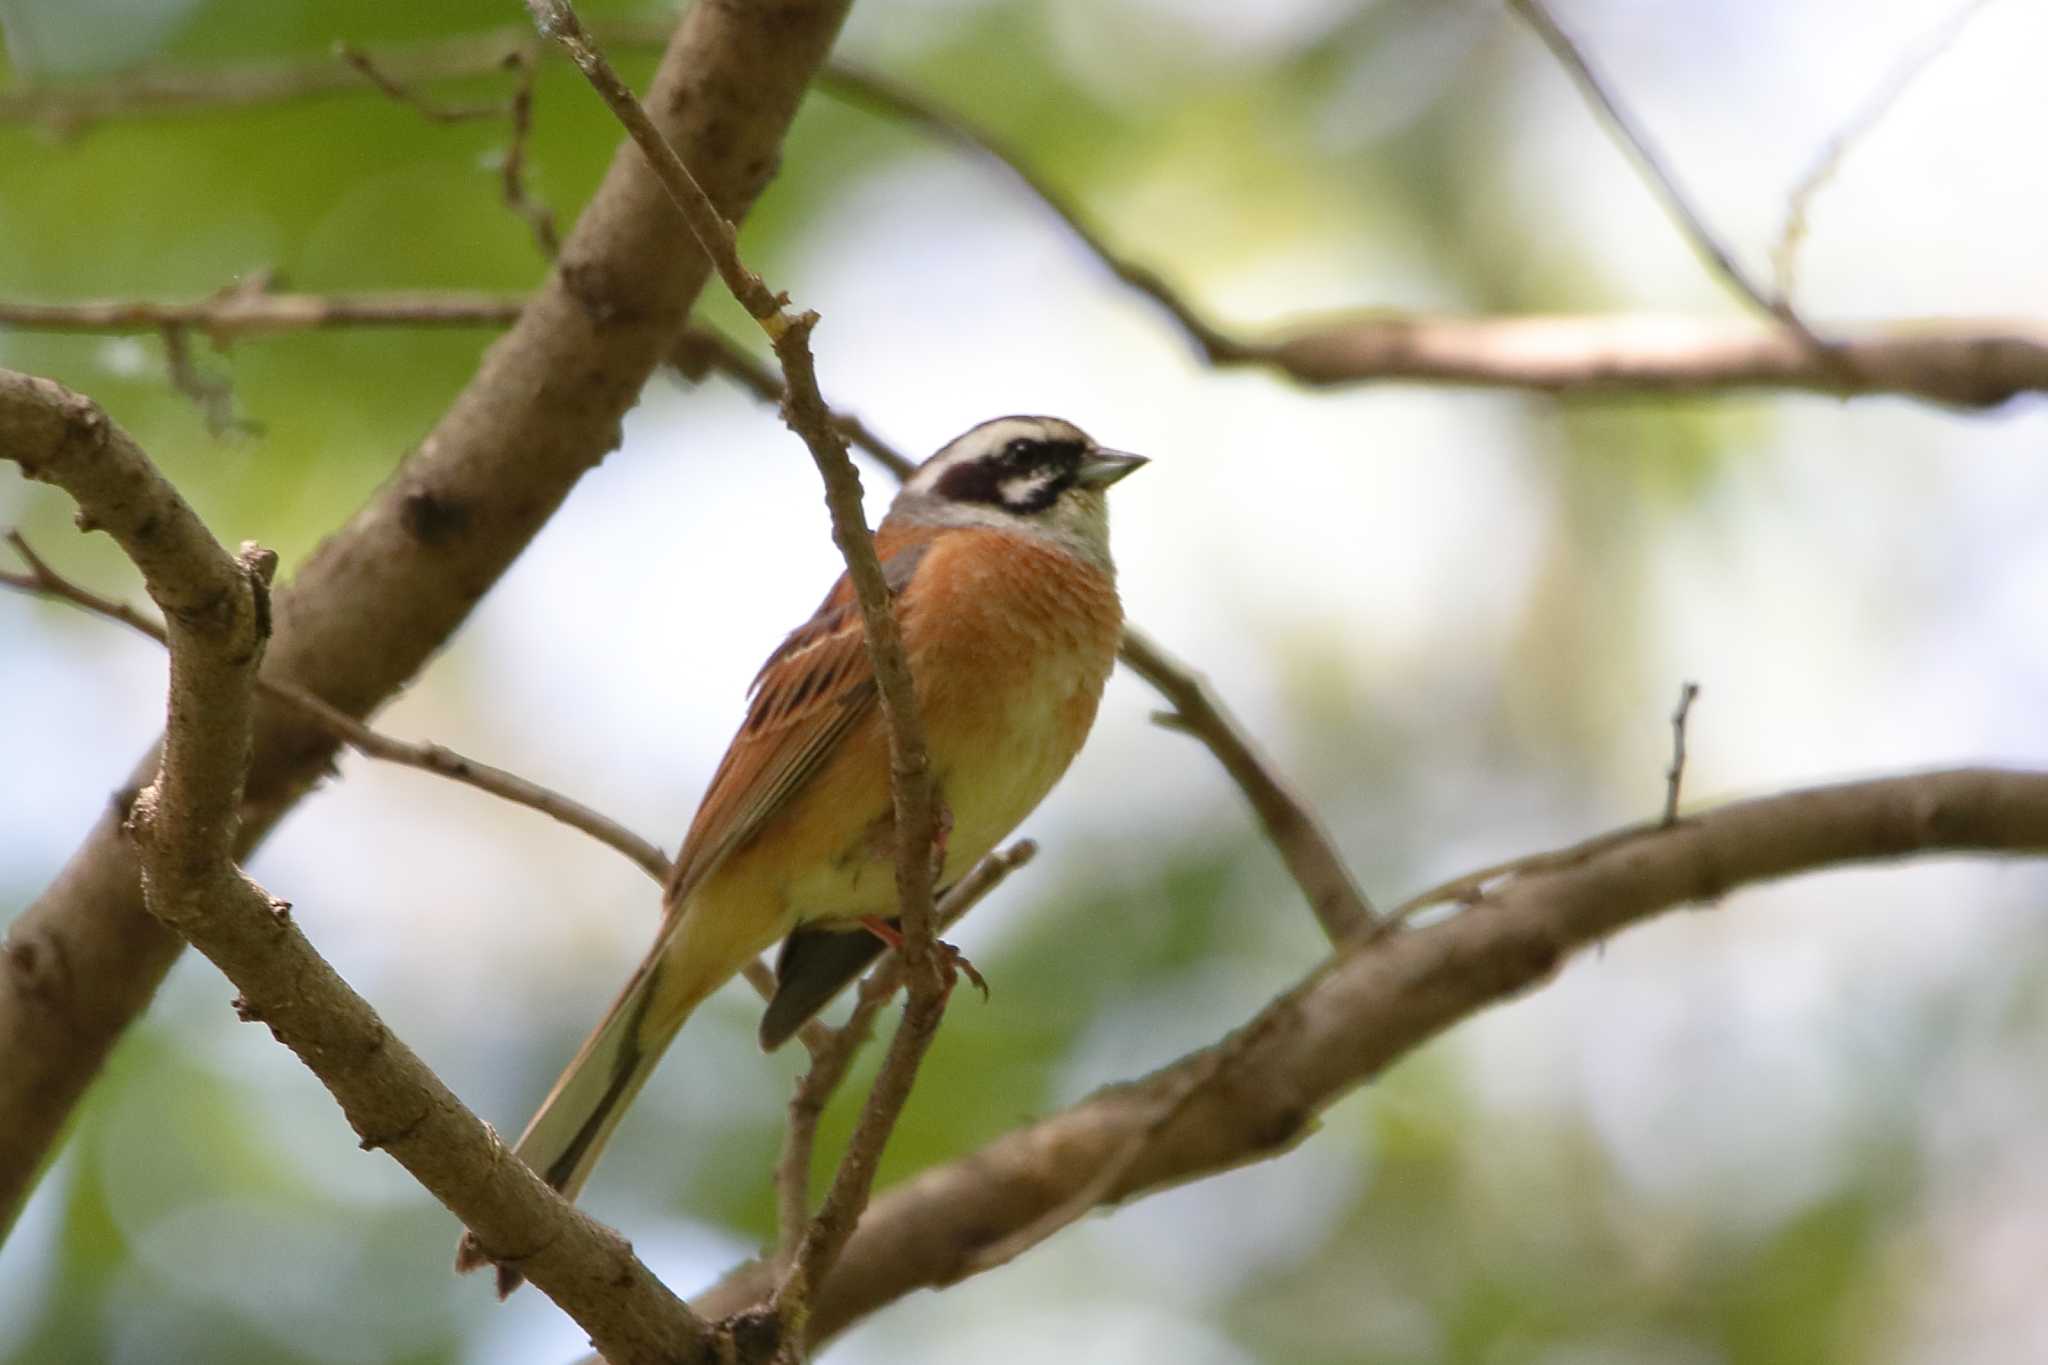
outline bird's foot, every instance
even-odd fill
[[[986,1000],[990,993],[986,979],[957,946],[942,940],[935,940],[934,947],[946,993],[950,994],[960,976],[964,975]],[[904,937],[895,924],[879,916],[865,916],[860,921],[863,927],[900,954],[904,945]]]

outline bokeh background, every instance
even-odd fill
[[[2048,425],[2035,401],[1967,416],[1899,400],[1768,396],[1587,402],[1404,386],[1310,394],[1258,373],[1213,373],[998,172],[868,114],[814,95],[744,245],[761,270],[825,317],[816,342],[827,393],[918,453],[997,412],[1054,411],[1157,463],[1116,492],[1116,542],[1130,614],[1200,665],[1320,811],[1377,899],[1655,812],[1678,684],[1700,680],[1688,791],[1698,801],[1948,762],[2048,763]],[[1658,919],[1425,1049],[1338,1107],[1298,1152],[1083,1223],[999,1274],[900,1304],[838,1343],[833,1360],[1308,1362],[2018,1362],[2048,1357],[2047,949],[2041,868],[1959,860],[1814,877]],[[859,0],[841,50],[956,104],[1011,139],[1119,243],[1249,329],[1336,307],[1735,313],[1531,35],[1483,0]],[[0,1258],[0,1360],[554,1364],[582,1338],[546,1301],[445,1273],[457,1226],[384,1157],[361,1153],[323,1090],[261,1030],[236,1024],[220,976],[189,956],[118,1054]],[[765,652],[812,606],[837,566],[810,461],[769,412],[725,386],[660,376],[611,455],[382,726],[449,744],[580,796],[673,848]],[[1234,791],[1196,744],[1147,723],[1156,700],[1120,674],[1087,753],[1027,829],[1045,851],[960,933],[995,992],[954,1008],[888,1157],[890,1181],[1221,1034],[1317,960],[1318,934]],[[370,92],[73,129],[0,126],[0,298],[191,297],[269,267],[295,290],[531,286],[544,264],[495,189],[502,124],[435,125]],[[449,783],[349,757],[253,861],[325,952],[484,1117],[515,1131],[649,938],[657,899],[638,871],[586,839]],[[1799,300],[1819,320],[2048,312],[2042,6],[1995,0],[1850,159],[1816,205]],[[88,390],[136,434],[227,541],[259,537],[293,565],[385,476],[472,371],[485,332],[308,333],[198,352],[260,430],[220,439],[165,381],[158,340],[0,333],[0,361]],[[1888,68],[1954,12],[1947,0],[1557,0],[1737,251],[1761,264],[1792,184]],[[755,1051],[752,1000],[736,987],[694,1022],[624,1129],[585,1201],[685,1291],[757,1249],[771,1228],[770,1164],[795,1057]],[[37,893],[159,725],[165,666],[156,647],[63,607],[2,596],[0,620],[0,919]],[[519,6],[466,0],[371,8],[332,0],[0,0],[10,83],[109,80],[134,67],[298,58],[520,23]],[[577,78],[556,67],[539,84],[533,187],[567,219],[595,185],[618,134]],[[0,509],[66,571],[139,601],[134,573],[6,467]],[[496,77],[442,88],[449,98],[502,95]]]

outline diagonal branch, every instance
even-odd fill
[[[1914,82],[1950,48],[1990,0],[1967,0],[1913,51],[1898,61],[1848,120],[1830,138],[1788,195],[1784,219],[1772,256],[1776,297],[1789,300],[1795,290],[1799,250],[1806,236],[1813,198],[1832,180],[1851,150],[1897,105]]]
[[[818,319],[814,312],[790,316],[784,296],[773,293],[738,257],[735,230],[596,48],[567,0],[527,0],[541,32],[561,45],[631,135],[732,295],[767,334],[783,367],[785,422],[804,439],[823,478],[834,534],[857,597],[889,742],[897,893],[910,991],[903,1018],[823,1205],[808,1227],[775,1297],[775,1316],[792,1337],[800,1336],[812,1286],[831,1268],[868,1199],[879,1160],[943,1014],[948,986],[936,948],[932,853],[938,833],[937,805],[923,726],[894,609],[862,507],[860,478],[819,392],[808,338]]]
[[[1205,680],[1134,627],[1126,626],[1121,655],[1125,663],[1173,703],[1174,711],[1158,716],[1161,723],[1195,737],[1211,750],[1253,807],[1267,835],[1280,854],[1328,938],[1336,945],[1376,923],[1373,909],[1314,814],[1273,771],[1269,762],[1260,756]]]
[[[89,401],[46,380],[0,370],[0,450],[30,477],[60,485],[79,503],[81,527],[107,530],[137,566],[164,616],[170,668],[167,724],[159,769],[134,802],[125,826],[138,852],[146,910],[204,952],[240,990],[239,1013],[266,1024],[328,1087],[367,1148],[383,1147],[443,1203],[498,1244],[535,1248],[524,1265],[529,1277],[583,1326],[614,1365],[709,1359],[707,1331],[614,1234],[572,1208],[510,1154],[317,954],[289,916],[289,908],[247,878],[234,861],[243,782],[251,759],[256,674],[272,625],[269,583],[277,557],[252,545],[231,559],[130,438]]]
[[[870,1038],[876,1015],[905,983],[903,958],[891,953],[861,982],[855,1004],[846,1021],[810,1043],[810,1064],[794,1088],[789,1104],[782,1150],[777,1162],[778,1256],[786,1260],[798,1252],[810,1218],[810,1173],[817,1125],[828,1102],[841,1085],[859,1051]],[[944,931],[1037,854],[1036,842],[1026,839],[991,854],[952,887],[937,906],[937,928]]]
[[[1543,0],[1508,0],[1508,5],[1525,20],[1619,138],[1653,192],[1694,250],[1740,295],[1765,315],[1776,318],[1811,351],[1820,352],[1824,347],[1783,294],[1771,292],[1751,276],[1707,224],[1660,151],[1591,62],[1579,44],[1552,15]]]
[[[1792,791],[1586,842],[1584,853],[1515,879],[1471,909],[1415,930],[1354,939],[1224,1040],[1136,1082],[1116,1085],[882,1194],[868,1211],[834,1274],[818,1287],[808,1341],[817,1348],[859,1319],[915,1290],[952,1284],[978,1270],[990,1249],[1087,1192],[1099,1208],[1285,1152],[1312,1130],[1316,1115],[1420,1045],[1478,1011],[1541,984],[1573,953],[1673,906],[1715,900],[1751,883],[1872,860],[1955,852],[2048,854],[2048,774],[1989,769],[1955,769]],[[748,1265],[694,1302],[712,1316],[759,1298],[771,1271]]]
[[[258,693],[296,708],[362,755],[435,774],[539,812],[614,848],[660,884],[669,870],[669,862],[657,847],[591,807],[513,773],[473,759],[437,743],[403,741],[377,731],[323,701],[317,694],[293,684],[259,676],[254,684]],[[62,600],[101,617],[123,623],[160,644],[167,644],[164,627],[129,605],[94,593],[55,571],[18,532],[8,532],[5,539],[29,567],[25,574],[0,569],[0,586]]]
[[[677,242],[674,212],[637,152],[624,148],[563,247],[561,260],[441,419],[348,524],[328,537],[276,597],[276,628],[263,666],[266,676],[309,688],[347,715],[362,717],[384,702],[439,649],[584,475],[618,444],[620,421],[671,344],[709,272],[703,255]],[[100,820],[54,883],[9,925],[0,964],[0,1109],[0,1228],[10,1223],[77,1099],[175,958],[181,943],[142,910],[133,853],[112,814]],[[703,182],[728,216],[740,217],[763,188],[794,110],[844,18],[848,0],[781,0],[777,5],[695,5],[676,27],[649,90],[666,137],[687,150]],[[290,707],[260,707],[237,849],[243,856],[323,777],[336,741]],[[127,780],[139,788],[156,771],[153,754]],[[353,86],[361,77],[335,62],[330,65]],[[383,69],[409,80],[417,75],[387,61]]]
[[[105,119],[158,117],[229,107],[255,107],[316,97],[359,94],[367,78],[399,87],[481,76],[503,69],[508,59],[534,46],[530,27],[510,27],[382,49],[373,55],[374,77],[336,50],[317,56],[225,65],[202,69],[143,68],[104,82],[0,88],[0,123],[34,123],[73,135]],[[607,20],[596,28],[607,45],[643,52],[661,53],[677,29],[673,18]]]
[[[1031,166],[1028,159],[986,127],[976,125],[877,73],[840,62],[827,67],[819,88],[872,111],[917,126],[973,154],[986,158],[1044,205],[1117,280],[1156,303],[1187,336],[1210,364],[1228,364],[1246,359],[1245,345],[1212,325],[1155,270],[1116,251],[1077,209]]]
[[[0,302],[0,326],[47,332],[122,333],[159,332],[167,328],[189,328],[203,332],[218,346],[246,337],[318,329],[372,327],[451,327],[500,329],[515,323],[528,302],[527,296],[463,291],[403,291],[350,295],[279,293],[231,288],[193,301],[99,300],[60,304]]]

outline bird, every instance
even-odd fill
[[[808,621],[789,633],[754,677],[745,716],[713,776],[664,885],[663,916],[652,947],[544,1100],[513,1150],[554,1189],[574,1200],[615,1128],[693,1009],[745,965],[779,942],[774,991],[758,1030],[763,1049],[779,1047],[899,937],[895,932],[894,842],[888,739],[854,588],[843,574]],[[1092,724],[1122,636],[1122,611],[1109,547],[1106,490],[1148,460],[1101,446],[1073,423],[1049,416],[1007,416],[977,424],[914,469],[873,535],[910,667],[940,813],[934,885],[943,890],[992,850],[1041,802],[1076,757]],[[465,1272],[495,1259],[466,1233],[455,1264]],[[500,1296],[521,1282],[516,1266],[499,1262]]]

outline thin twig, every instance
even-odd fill
[[[1177,1092],[1191,1096],[1098,1200],[1113,1204],[1283,1154],[1314,1130],[1316,1115],[1420,1046],[1485,1009],[1540,986],[1570,956],[1670,907],[1722,896],[1748,885],[1820,869],[1941,852],[1973,851],[2034,856],[2048,851],[2048,774],[1964,768],[1785,792],[1692,815],[1675,827],[1602,839],[1610,855],[1506,889],[1497,905],[1396,935],[1367,936],[1330,955],[1225,1041],[1190,1054],[1137,1081],[1114,1085],[896,1186],[876,1199],[847,1253],[846,1270],[821,1289],[807,1345],[817,1350],[849,1325],[919,1289],[951,1286],[973,1271],[977,1252],[1044,1216],[1119,1162],[1133,1132],[1149,1132]],[[755,1264],[693,1300],[708,1314],[758,1300],[774,1267]]]
[[[127,72],[106,82],[0,88],[0,123],[34,122],[72,135],[107,119],[163,116],[226,107],[252,107],[323,96],[352,94],[364,88],[364,72],[332,54],[201,68],[149,68]],[[481,76],[499,69],[508,55],[533,47],[531,27],[508,27],[380,49],[374,58],[377,73],[406,86]],[[659,52],[676,28],[673,15],[650,18],[605,20],[593,26],[611,48]]]
[[[943,1013],[947,988],[936,952],[932,852],[938,827],[936,800],[920,716],[893,606],[862,508],[860,480],[820,394],[808,340],[818,316],[807,312],[795,316],[738,257],[735,231],[603,58],[566,0],[527,0],[541,32],[559,43],[633,138],[731,293],[768,336],[782,366],[785,382],[784,421],[804,439],[825,483],[834,534],[858,600],[890,745],[896,880],[910,990],[903,1018],[819,1214],[811,1221],[776,1295],[774,1310],[787,1335],[800,1336],[808,1310],[808,1294],[836,1260],[869,1197],[879,1160]]]
[[[453,105],[440,103],[419,92],[404,78],[387,73],[370,54],[345,42],[336,42],[332,49],[333,55],[361,75],[386,96],[412,109],[430,122],[448,124],[499,118],[506,114],[506,105],[501,102]]]
[[[1818,191],[1833,179],[1848,153],[1897,105],[1914,82],[1948,50],[1990,0],[1967,0],[1916,48],[1897,61],[1846,122],[1829,139],[1788,196],[1784,220],[1773,256],[1776,297],[1789,301],[1796,291],[1797,256],[1807,234],[1811,204]]]
[[[1525,855],[1467,872],[1409,897],[1382,919],[1383,928],[1401,925],[1420,911],[1441,904],[1472,905],[1497,891],[1496,884],[1510,879],[1570,870],[1620,845],[1640,839],[1665,828],[1661,822],[1647,822],[1617,828],[1564,848]]]
[[[517,82],[509,101],[510,140],[502,157],[500,168],[503,197],[508,207],[526,222],[543,257],[551,261],[559,255],[560,239],[552,209],[529,192],[526,182],[526,155],[533,126],[533,100],[539,69],[537,53],[530,48],[507,55],[503,66],[517,73]]]
[[[192,401],[200,410],[210,433],[217,438],[233,434],[257,434],[261,429],[259,424],[237,415],[232,384],[228,379],[205,376],[199,369],[191,354],[185,328],[174,323],[160,328],[169,379],[174,389]]]
[[[972,153],[988,159],[1052,211],[1085,248],[1123,284],[1155,302],[1178,325],[1210,363],[1229,364],[1244,357],[1245,345],[1212,325],[1156,271],[1117,252],[1075,206],[1032,168],[1027,158],[992,131],[942,107],[894,81],[865,69],[836,61],[821,75],[820,89],[887,116],[919,126]]]
[[[1123,661],[1174,705],[1179,727],[1209,748],[1248,799],[1332,943],[1373,922],[1372,907],[1311,810],[1295,796],[1261,756],[1205,681],[1133,626],[1127,626],[1120,651]],[[765,402],[779,401],[783,390],[773,373],[730,340],[714,332],[692,328],[679,343],[672,357],[686,375],[716,368]],[[844,434],[901,478],[915,466],[905,455],[874,435],[859,419],[835,413],[830,420]]]
[[[795,1254],[810,1216],[810,1175],[818,1121],[872,1032],[874,1017],[903,984],[902,959],[891,954],[860,983],[855,1005],[841,1027],[822,1030],[822,1036],[810,1049],[810,1065],[795,1085],[788,1107],[788,1117],[775,1177],[778,1209],[778,1258],[785,1260]],[[987,856],[949,890],[937,905],[938,927],[943,932],[1037,854],[1037,844],[1026,838]]]
[[[622,1240],[576,1210],[515,1158],[322,959],[279,902],[247,877],[235,862],[237,828],[251,762],[255,678],[273,627],[269,587],[277,556],[249,543],[231,557],[132,439],[91,402],[48,381],[0,369],[0,451],[30,478],[61,486],[79,504],[79,525],[107,531],[135,565],[164,617],[170,660],[166,726],[157,769],[125,820],[147,912],[207,956],[238,987],[243,1017],[264,1022],[327,1086],[365,1146],[384,1148],[433,1195],[494,1244],[534,1249],[525,1267],[538,1287],[571,1315],[615,1365],[652,1365],[704,1358],[705,1326],[635,1258]]]
[[[1163,715],[1162,722],[1200,740],[1216,756],[1251,804],[1331,943],[1338,943],[1375,923],[1373,909],[1310,808],[1293,794],[1261,755],[1203,679],[1136,628],[1127,625],[1122,648],[1123,660],[1173,704],[1174,710]]]
[[[461,291],[395,291],[365,294],[274,293],[231,287],[185,303],[119,299],[53,304],[0,302],[0,327],[63,333],[146,333],[185,327],[205,333],[217,345],[243,337],[328,328],[387,327],[505,327],[516,321],[528,298],[524,295]]]
[[[343,712],[305,688],[259,675],[254,685],[261,694],[293,707],[364,756],[436,774],[546,815],[593,838],[627,857],[658,883],[665,880],[670,865],[660,849],[590,807],[508,771],[480,762],[435,743],[402,741],[380,733]],[[4,538],[29,567],[27,575],[0,570],[0,586],[59,599],[106,618],[125,624],[161,644],[167,643],[163,626],[129,605],[94,593],[63,576],[39,556],[16,530]]]
[[[1699,684],[1687,680],[1682,685],[1677,705],[1671,716],[1672,736],[1671,762],[1666,772],[1666,797],[1660,826],[1668,828],[1677,822],[1679,801],[1686,763],[1687,726],[1691,709],[1700,692]]]
[[[1614,131],[1683,235],[1729,285],[1764,314],[1777,319],[1818,355],[1827,345],[1812,331],[1784,296],[1768,291],[1748,273],[1707,224],[1658,149],[1589,60],[1583,49],[1552,15],[1543,0],[1508,0],[1508,5],[1526,21]]]
[[[780,376],[734,341],[709,327],[689,327],[680,335],[670,353],[671,364],[692,381],[715,369],[765,403],[780,405],[785,390]],[[908,477],[917,463],[874,433],[859,417],[834,408],[829,416],[832,423],[850,444],[866,452],[900,480]]]
[[[509,123],[509,142],[499,161],[502,196],[507,207],[527,224],[543,257],[552,261],[559,253],[560,241],[552,211],[529,193],[525,181],[526,151],[532,129],[532,107],[539,66],[536,46],[530,42],[506,52],[496,66],[514,75],[513,90],[505,100],[481,104],[449,105],[436,103],[403,80],[384,71],[372,56],[344,42],[334,45],[335,55],[368,78],[379,90],[433,122],[442,124],[501,118]]]

